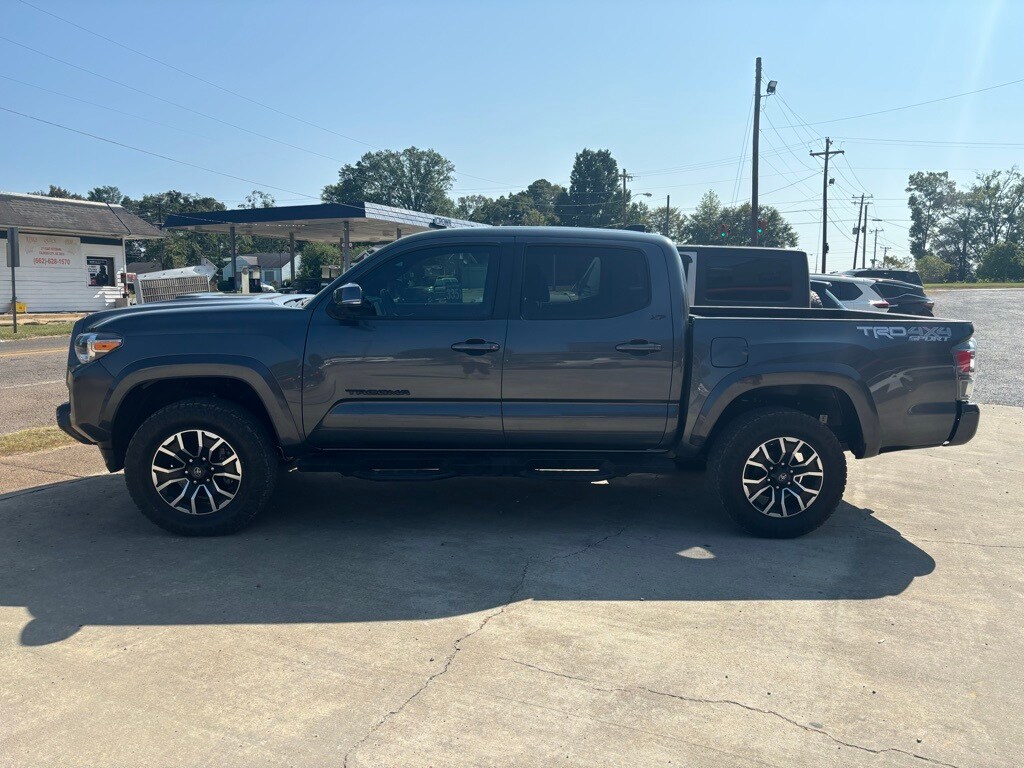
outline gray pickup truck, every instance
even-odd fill
[[[98,446],[110,472],[124,468],[128,489],[141,511],[157,525],[183,535],[213,535],[239,530],[267,505],[281,469],[333,472],[387,482],[485,474],[593,480],[639,472],[664,474],[683,462],[707,462],[711,494],[734,520],[753,534],[772,537],[800,536],[822,524],[839,504],[847,481],[845,450],[862,459],[887,451],[966,443],[976,433],[980,409],[969,401],[974,378],[973,326],[966,322],[796,307],[689,306],[683,262],[674,244],[659,236],[632,232],[559,228],[494,228],[439,231],[406,237],[376,252],[303,305],[234,299],[163,303],[96,313],[75,324],[68,359],[69,402],[57,409],[57,423],[74,438]],[[732,281],[743,296],[751,294],[741,276]]]

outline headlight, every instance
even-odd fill
[[[120,347],[123,343],[123,339],[115,334],[103,333],[83,333],[77,335],[74,342],[75,353],[80,363],[86,364]]]

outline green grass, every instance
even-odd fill
[[[933,290],[956,289],[975,289],[998,288],[1024,288],[1024,282],[988,282],[958,283],[929,283],[924,285],[925,289]]]
[[[73,444],[75,441],[55,426],[48,426],[27,429],[12,433],[0,435],[0,457],[26,453]]]
[[[0,339],[11,340],[51,336],[66,336],[70,334],[73,326],[72,322],[62,322],[38,323],[27,323],[19,322],[17,335],[13,331],[13,326],[8,324],[0,325]]]

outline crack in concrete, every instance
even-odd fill
[[[1024,548],[1024,544],[999,544],[983,542],[976,542],[957,540],[946,540],[917,537],[910,533],[890,532],[869,528],[865,526],[845,524],[836,524],[834,528],[844,528],[891,538],[901,538],[912,542],[937,543],[984,548],[1009,549],[1019,550]]]
[[[895,747],[873,748],[840,739],[824,729],[805,724],[774,710],[761,708],[730,699],[715,699],[685,696],[640,686],[635,689],[659,696],[667,697],[691,703],[714,705],[729,705],[738,707],[751,712],[772,716],[801,729],[807,732],[819,734],[838,744],[849,748],[874,754],[894,753],[914,758],[929,764],[941,766],[945,768],[959,768],[954,764],[948,763],[913,752]],[[632,689],[624,688],[619,691],[627,692]]]
[[[945,762],[896,747],[874,748],[841,739],[823,729],[802,723],[777,711],[758,707],[731,699],[719,699],[689,696],[661,691],[643,686],[621,687],[606,687],[598,685],[593,680],[556,671],[511,658],[499,657],[503,660],[549,675],[585,683],[589,689],[609,693],[632,693],[641,692],[695,704],[733,706],[752,712],[774,717],[807,732],[819,734],[839,745],[873,754],[893,753],[902,755],[945,768],[959,768],[954,764]]]
[[[343,758],[343,768],[349,768],[349,761],[360,746],[388,722],[400,714],[418,697],[434,683],[448,672],[455,658],[462,649],[462,643],[483,630],[492,619],[504,613],[524,588],[530,569],[539,561],[529,560],[524,564],[519,577],[504,604],[487,614],[476,627],[455,640],[452,650],[446,657],[440,669],[428,676],[422,685],[397,707],[389,711],[382,717],[357,741],[347,750]],[[579,550],[563,555],[556,555],[539,562],[544,563],[579,555],[614,537],[621,535],[627,528],[623,527],[618,532],[610,534],[596,541],[589,543]]]

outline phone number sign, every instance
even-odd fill
[[[82,248],[80,238],[74,237],[31,235],[21,235],[20,239],[21,255],[21,263],[25,266],[55,268],[69,268],[82,267]]]

